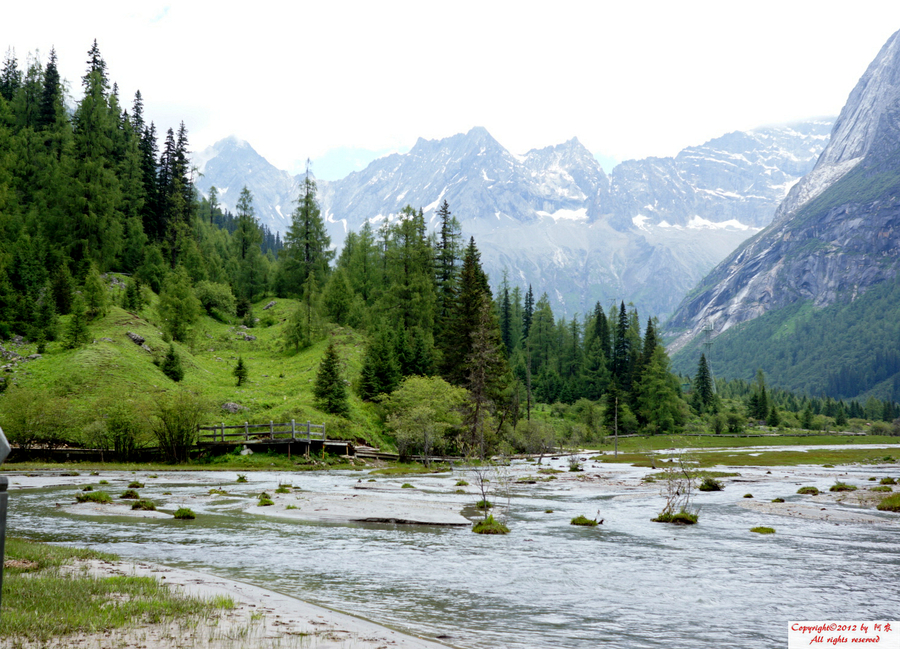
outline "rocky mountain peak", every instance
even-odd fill
[[[896,141],[898,130],[897,120],[888,117],[895,114],[900,103],[900,30],[890,37],[849,95],[848,99],[833,127],[830,141],[820,157],[814,169],[795,186],[778,210],[775,217],[776,223],[789,217],[852,169],[875,148],[883,145],[885,140]]]

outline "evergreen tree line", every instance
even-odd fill
[[[145,121],[143,98],[138,90],[129,109],[124,107],[95,41],[89,51],[81,84],[85,95],[73,106],[68,105],[64,82],[59,76],[56,53],[52,49],[46,63],[32,55],[22,68],[12,49],[7,52],[0,71],[0,337],[18,333],[33,339],[53,340],[61,335],[55,317],[77,311],[77,319],[90,318],[103,309],[99,304],[81,304],[77,298],[91,302],[90,283],[97,274],[113,271],[133,276],[138,296],[142,285],[160,292],[168,277],[181,268],[191,285],[207,283],[217,292],[251,300],[268,290],[271,270],[283,245],[279,235],[257,225],[249,192],[235,214],[221,209],[213,191],[209,199],[198,200],[190,159],[188,133],[184,123],[160,136],[155,123]]]

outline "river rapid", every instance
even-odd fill
[[[650,522],[664,505],[658,484],[641,483],[648,469],[586,462],[584,473],[569,473],[566,458],[543,461],[561,471],[554,480],[513,486],[506,518],[512,533],[504,536],[475,535],[470,528],[296,521],[254,515],[252,496],[286,481],[308,492],[352,493],[373,478],[397,498],[421,498],[457,503],[467,517],[478,518],[475,488],[455,494],[457,479],[474,480],[463,468],[450,473],[392,478],[352,470],[315,473],[249,473],[245,484],[236,484],[236,472],[161,473],[157,479],[142,473],[104,473],[100,476],[26,478],[12,474],[8,534],[118,553],[122,557],[193,569],[251,583],[424,637],[439,637],[458,647],[685,649],[786,647],[788,620],[897,620],[900,591],[900,515],[865,510],[878,517],[877,523],[832,522],[749,510],[741,506],[745,492],[766,503],[777,497],[809,503],[808,497],[795,495],[799,485],[813,485],[824,491],[838,479],[865,488],[877,484],[868,478],[900,477],[899,466],[738,468],[740,476],[724,479],[725,491],[695,495],[700,524],[684,528]],[[116,496],[134,478],[146,484],[139,492],[169,511],[183,504],[198,513],[196,521],[85,515],[63,511],[84,484],[96,484],[103,477],[111,482],[105,489]],[[516,460],[506,471],[514,479],[541,475],[534,464]],[[570,519],[581,514],[605,519],[603,525],[589,529],[570,525]],[[776,534],[763,536],[748,531],[757,525],[776,527]],[[211,487],[226,489],[230,496],[208,497]],[[860,511],[851,501],[838,510]],[[495,497],[498,515],[506,501]],[[416,489],[398,489],[406,481]]]

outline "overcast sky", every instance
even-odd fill
[[[407,150],[419,138],[443,138],[480,124],[515,154],[577,138],[600,158],[620,160],[669,155],[730,131],[837,113],[871,60],[900,24],[900,2],[878,0],[836,4],[818,1],[608,2],[391,2],[170,2],[19,2],[4,8],[0,32],[0,51],[13,46],[21,64],[38,49],[43,61],[55,45],[62,73],[77,98],[88,50],[95,37],[126,105],[140,88],[148,115],[162,132],[184,120],[195,152],[232,133],[246,140],[275,166],[297,172],[306,158],[348,157],[357,149],[374,151]]]

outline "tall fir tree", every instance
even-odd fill
[[[330,249],[331,242],[322,218],[317,198],[317,185],[310,175],[308,163],[307,171],[302,183],[297,205],[292,215],[292,222],[284,236],[284,277],[281,283],[285,295],[300,295],[309,274],[314,273],[321,285],[327,280],[330,260],[334,257],[334,251]]]
[[[345,386],[340,369],[340,361],[334,343],[330,342],[328,346],[324,357],[319,366],[313,390],[317,406],[322,410],[327,413],[345,417],[349,414],[349,405]]]

